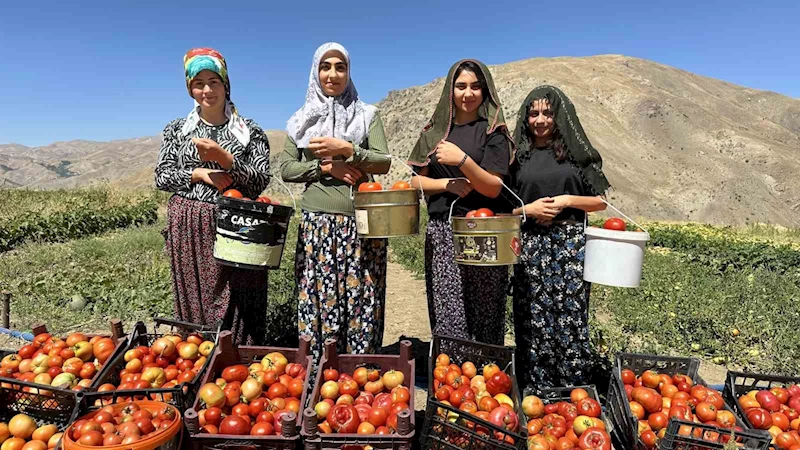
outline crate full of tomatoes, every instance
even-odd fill
[[[185,415],[191,448],[200,449],[224,448],[231,443],[256,449],[268,449],[273,450],[294,449],[299,441],[300,412],[305,402],[309,384],[308,375],[312,368],[312,359],[309,355],[309,338],[301,338],[299,348],[237,346],[232,343],[232,334],[224,330],[220,335],[219,348],[214,354],[197,394]]]
[[[737,372],[728,372],[725,387],[723,394],[726,401],[747,427],[767,431],[770,435],[772,448],[779,450],[800,450],[800,390],[800,378],[772,375]]]
[[[522,407],[525,416],[529,450],[547,450],[554,448],[567,450],[572,449],[586,449],[609,450],[613,448],[610,434],[611,424],[603,414],[599,396],[594,386],[579,386],[575,387],[542,389],[540,396],[528,395],[523,398]]]
[[[422,441],[425,448],[440,449],[458,448],[517,449],[526,448],[526,436],[520,399],[520,389],[516,381],[513,349],[443,336],[434,335],[431,345],[429,367],[429,395]]]
[[[122,335],[121,324],[118,320],[113,320],[110,335],[105,336],[80,333],[73,333],[63,338],[52,336],[43,325],[34,327],[34,341],[16,350],[2,350],[1,372],[0,381],[2,402],[13,410],[28,413],[39,413],[52,418],[57,418],[71,415],[77,406],[75,392],[95,386],[99,383],[99,371],[118,350],[118,343]]]
[[[102,370],[96,383],[96,391],[101,392],[115,391],[114,401],[121,402],[146,398],[150,400],[161,401],[176,404],[182,411],[190,405],[179,404],[179,400],[193,398],[202,375],[209,362],[218,337],[218,330],[211,330],[204,326],[167,319],[156,318],[153,332],[149,333],[143,321],[136,324],[124,346]],[[168,331],[160,332],[161,327],[167,327]],[[179,391],[185,395],[175,396]]]
[[[637,449],[652,449],[668,436],[668,425],[673,420],[699,423],[713,427],[717,434],[697,431],[690,432],[684,427],[675,428],[680,433],[696,433],[699,441],[707,440],[710,445],[719,436],[734,434],[737,443],[756,448],[761,445],[764,437],[761,433],[745,433],[744,425],[726,405],[721,392],[707,386],[697,374],[699,363],[696,359],[667,357],[648,355],[622,354],[617,357],[609,392],[611,415],[621,423],[614,425],[625,431],[619,435],[621,441]]]
[[[305,442],[306,449],[323,450],[347,448],[362,449],[370,446],[382,449],[405,449],[410,447],[414,434],[414,383],[415,363],[409,341],[400,341],[400,355],[362,355],[338,354],[336,340],[330,339],[325,342],[324,356],[321,360],[308,408],[304,411],[302,432]]]

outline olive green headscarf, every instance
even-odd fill
[[[580,170],[585,180],[591,185],[595,192],[603,194],[611,187],[602,170],[602,159],[598,151],[593,147],[579,121],[574,105],[561,90],[553,86],[544,85],[535,88],[529,93],[520,108],[514,136],[514,142],[519,151],[518,158],[524,159],[524,155],[531,151],[532,143],[527,121],[529,113],[529,108],[536,99],[547,99],[554,114],[554,123],[562,136],[568,157]]]
[[[431,118],[426,125],[408,159],[409,164],[419,167],[427,166],[430,161],[430,157],[439,142],[447,138],[452,128],[454,114],[453,107],[453,87],[456,69],[465,62],[471,62],[477,65],[486,81],[489,92],[478,110],[478,115],[488,121],[487,131],[488,135],[499,129],[507,137],[509,144],[509,162],[513,161],[514,147],[503,114],[501,106],[490,71],[484,64],[476,60],[466,59],[454,64],[450,69],[438,104]]]

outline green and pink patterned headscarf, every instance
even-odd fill
[[[209,70],[217,74],[222,80],[226,90],[226,100],[225,113],[229,121],[227,127],[242,145],[246,147],[250,140],[250,132],[245,122],[230,99],[230,82],[226,62],[222,54],[212,48],[195,48],[188,51],[184,57],[184,65],[187,89],[191,97],[191,81],[203,70]],[[182,129],[183,134],[188,136],[196,128],[200,121],[200,107],[195,101],[195,106],[187,117]]]

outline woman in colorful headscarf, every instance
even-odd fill
[[[514,316],[518,371],[525,385],[534,389],[586,384],[592,362],[589,344],[588,311],[590,284],[582,280],[585,242],[584,228],[587,213],[606,209],[601,196],[608,190],[609,184],[602,170],[602,159],[585,134],[572,103],[561,90],[552,86],[540,86],[531,91],[520,108],[514,137],[517,148],[517,159],[513,167],[514,189],[526,205],[514,212],[523,212],[529,218],[523,226],[522,237],[523,245],[522,254],[514,272]]]
[[[170,257],[176,317],[180,320],[212,326],[222,322],[223,328],[232,330],[236,342],[261,344],[265,334],[267,297],[267,273],[218,265],[213,258],[216,224],[215,219],[216,207],[215,202],[220,193],[230,188],[238,189],[245,197],[256,198],[269,184],[269,148],[267,136],[255,122],[240,116],[230,97],[231,89],[225,60],[219,52],[208,48],[195,48],[184,56],[186,87],[195,104],[187,117],[174,120],[165,127],[154,180],[158,189],[175,193],[169,200],[167,213],[168,225],[165,231],[167,251]]]
[[[432,117],[423,130],[409,158],[409,164],[415,166],[416,175],[412,180],[412,186],[422,188],[427,197],[429,218],[425,246],[425,272],[430,321],[433,333],[503,345],[508,277],[508,268],[504,266],[472,266],[456,264],[452,229],[447,217],[454,202],[453,215],[463,216],[469,211],[486,207],[500,213],[506,202],[497,199],[502,189],[502,180],[508,173],[514,150],[490,72],[486,66],[476,60],[463,60],[452,66],[445,81],[444,89]]]
[[[340,352],[355,353],[372,353],[381,347],[383,337],[387,246],[385,239],[361,239],[357,236],[353,201],[351,195],[353,187],[371,178],[370,174],[386,174],[390,167],[387,144],[381,119],[376,108],[361,101],[351,77],[349,53],[338,43],[325,43],[314,53],[304,105],[287,122],[287,139],[280,159],[282,180],[306,184],[302,202],[302,218],[299,227],[295,268],[298,293],[298,326],[300,335],[309,335],[312,339],[312,350],[316,358],[320,358],[325,338],[337,338]]]

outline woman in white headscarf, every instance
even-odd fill
[[[350,58],[344,47],[336,43],[325,43],[314,54],[305,103],[287,122],[288,135],[280,160],[281,174],[284,181],[306,183],[302,201],[302,219],[299,227],[295,268],[298,292],[298,327],[300,335],[312,336],[312,349],[316,358],[320,357],[325,339],[333,337],[338,340],[340,353],[370,353],[380,348],[383,334],[386,262],[386,239],[361,239],[357,236],[351,189],[371,179],[371,174],[386,174],[391,166],[382,122],[375,106],[362,102],[350,77]]]

